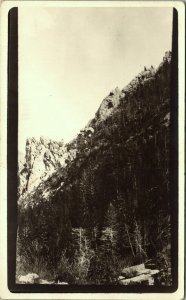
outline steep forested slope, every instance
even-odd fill
[[[117,88],[106,97],[101,104],[95,116],[73,141],[63,147],[61,159],[64,163],[56,164],[52,173],[39,181],[31,190],[20,188],[21,192],[18,203],[19,214],[18,223],[17,272],[34,271],[47,277],[62,273],[68,282],[85,283],[107,283],[115,281],[122,267],[144,261],[150,258],[159,258],[159,262],[170,267],[170,238],[169,185],[169,162],[170,82],[170,59],[168,56],[160,65],[156,71],[153,67],[146,69],[131,81],[129,85],[121,91]],[[24,167],[27,171],[28,161]]]

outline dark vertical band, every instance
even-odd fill
[[[171,220],[172,228],[171,226],[172,244],[172,270],[173,284],[176,290],[178,286],[178,12],[174,7],[173,12],[173,23],[172,46],[172,57],[171,80],[171,99],[170,103],[171,119],[170,132],[171,136],[170,155],[170,186],[171,208]]]
[[[8,185],[7,193],[8,231],[8,285],[9,289],[14,285],[15,281],[16,254],[15,250],[16,248],[16,238],[17,224],[16,220],[17,210],[17,191],[18,181],[17,177],[18,163],[17,164],[18,156],[18,92],[18,8],[14,7],[9,11],[8,20],[8,90],[7,131],[7,187]]]

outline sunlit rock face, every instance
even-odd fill
[[[25,152],[25,156],[23,160],[19,164],[20,182],[19,187],[19,191],[20,195],[21,195],[27,192],[31,192],[42,180],[46,180],[50,176],[59,168],[66,166],[67,160],[71,159],[72,153],[68,152],[66,147],[63,141],[54,141],[47,139],[41,137],[39,140],[32,138],[27,139],[26,143]]]

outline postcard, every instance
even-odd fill
[[[0,232],[2,281],[0,287],[1,299],[155,299],[183,299],[184,295],[184,103],[184,77],[185,73],[184,38],[185,8],[183,2],[175,1],[2,1],[1,6],[1,180],[1,203]]]

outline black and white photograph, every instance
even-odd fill
[[[143,5],[144,1],[137,5],[99,5],[91,6],[86,0],[84,5],[44,6],[23,6],[12,8],[9,12],[9,34],[8,133],[8,235],[8,276],[14,291],[43,292],[95,292],[153,292],[175,292],[178,287],[178,210],[179,206],[178,189],[178,52],[178,35],[179,15],[177,9],[170,5],[158,6]],[[13,181],[9,170],[10,164],[16,156]],[[17,68],[12,67],[17,56]],[[17,95],[17,105],[11,106],[15,100]],[[16,94],[11,88],[15,84]]]

